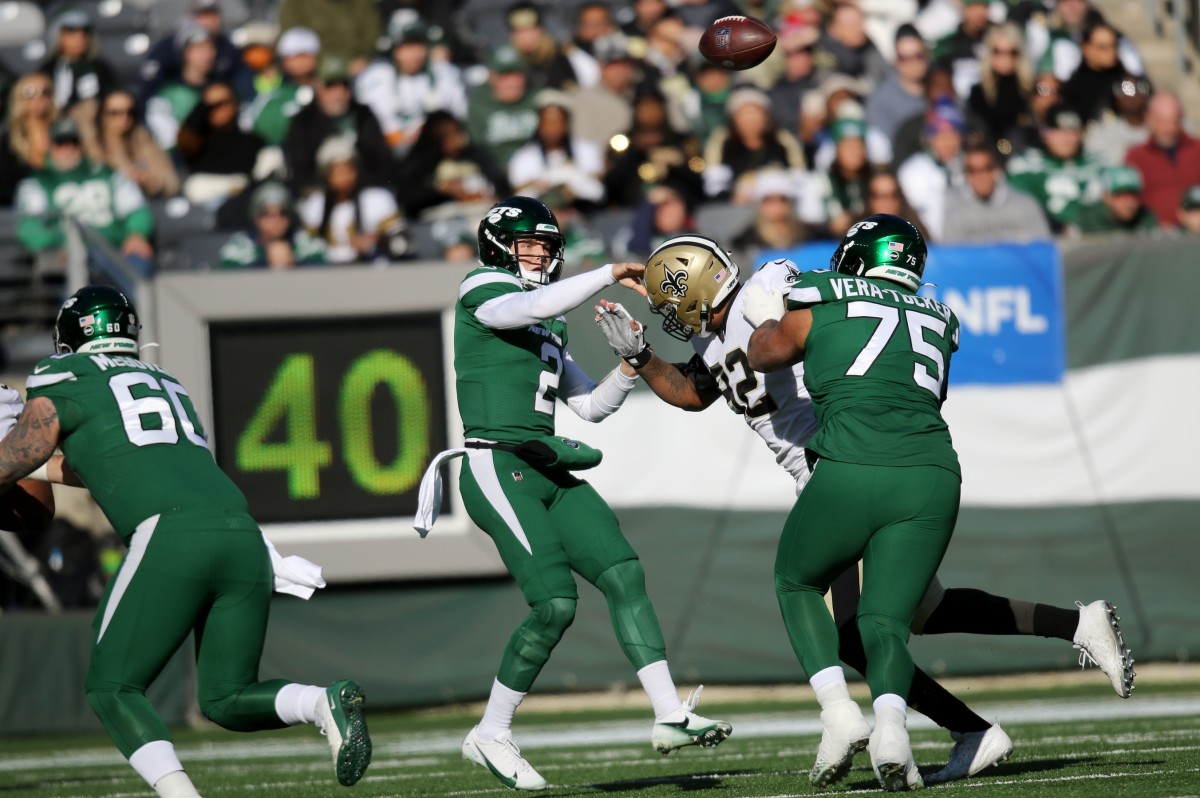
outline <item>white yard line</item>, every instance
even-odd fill
[[[982,705],[976,710],[986,718],[994,718],[1008,725],[1167,717],[1200,716],[1200,696],[1121,700],[1040,701]],[[520,722],[515,727],[523,747],[540,750],[586,746],[641,745],[649,738],[650,722],[620,722],[588,724],[586,728],[559,727],[522,730]],[[235,741],[179,747],[179,755],[184,762],[279,759],[328,756],[327,745],[317,737],[310,743],[271,741],[256,742],[242,735]],[[58,753],[0,757],[0,772],[120,765],[124,761],[115,749],[96,748]],[[815,713],[793,718],[774,714],[737,716],[729,718],[735,729],[735,739],[750,739],[763,737],[817,735],[821,724]],[[461,733],[414,734],[381,737],[375,743],[375,755],[408,758],[457,752],[461,745]],[[909,719],[909,729],[936,729],[933,723],[917,713]],[[1121,735],[1121,743],[1137,740]],[[1110,745],[1118,740],[1105,738]]]

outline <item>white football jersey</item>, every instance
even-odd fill
[[[818,428],[811,399],[804,385],[802,362],[789,369],[764,374],[750,370],[746,353],[753,328],[742,315],[743,292],[734,298],[725,323],[724,336],[692,337],[691,343],[717,382],[730,409],[742,415],[748,425],[759,434],[775,454],[777,462],[795,478],[797,493],[802,489],[810,474],[805,457],[805,447]],[[745,284],[757,284],[789,292],[800,270],[791,260],[781,259],[765,263]]]

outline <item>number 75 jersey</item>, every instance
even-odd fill
[[[130,356],[100,353],[55,355],[37,364],[26,382],[28,398],[47,397],[54,403],[59,420],[63,452],[73,469],[80,475],[112,525],[127,543],[137,524],[156,514],[188,512],[214,516],[249,513],[244,495],[215,463],[191,398],[182,385],[165,369]]]
[[[808,445],[810,462],[814,455],[848,463],[891,466],[936,465],[960,474],[957,456],[940,409],[946,395],[946,380],[953,352],[958,348],[959,320],[948,306],[881,279],[863,278],[822,270],[800,274],[788,296],[788,309],[808,308],[813,315],[804,353],[804,381],[814,403],[819,429]]]

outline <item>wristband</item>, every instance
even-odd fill
[[[49,482],[50,480],[48,474],[48,462],[42,464],[35,469],[23,478],[26,479]]]
[[[624,360],[635,369],[639,369],[645,366],[653,357],[654,353],[650,345],[646,344],[642,351],[635,355],[630,357],[625,357]]]

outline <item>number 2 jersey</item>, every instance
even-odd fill
[[[763,374],[750,370],[746,354],[753,328],[741,314],[745,293],[739,290],[726,317],[723,336],[715,334],[704,338],[695,335],[689,340],[708,373],[701,381],[707,385],[710,377],[724,397],[730,409],[743,417],[749,427],[760,435],[776,457],[776,461],[796,479],[798,491],[808,479],[809,471],[805,456],[805,449],[818,427],[809,393],[804,384],[804,366],[798,363],[790,369]],[[801,273],[791,260],[782,259],[765,263],[745,283],[788,291]]]
[[[454,345],[458,403],[466,437],[511,443],[519,443],[538,436],[554,434],[555,403],[566,356],[567,324],[562,317],[511,329],[491,329],[476,318],[476,312],[483,303],[505,294],[524,290],[515,277],[501,269],[482,267],[471,272],[461,284],[455,311]]]
[[[942,303],[910,292],[886,280],[855,277],[819,269],[799,275],[788,297],[788,309],[807,308],[813,313],[804,359],[804,381],[815,407],[819,429],[808,445],[810,462],[814,455],[842,462],[887,466],[936,465],[962,475],[948,428],[940,412],[952,353],[958,348],[959,322],[952,310]]]
[[[27,382],[27,398],[46,397],[54,402],[60,425],[63,454],[84,482],[116,531],[127,544],[137,524],[154,515],[186,512],[208,517],[238,514],[251,524],[244,495],[214,461],[189,393],[165,369],[130,356],[100,353],[54,355],[36,365]]]

